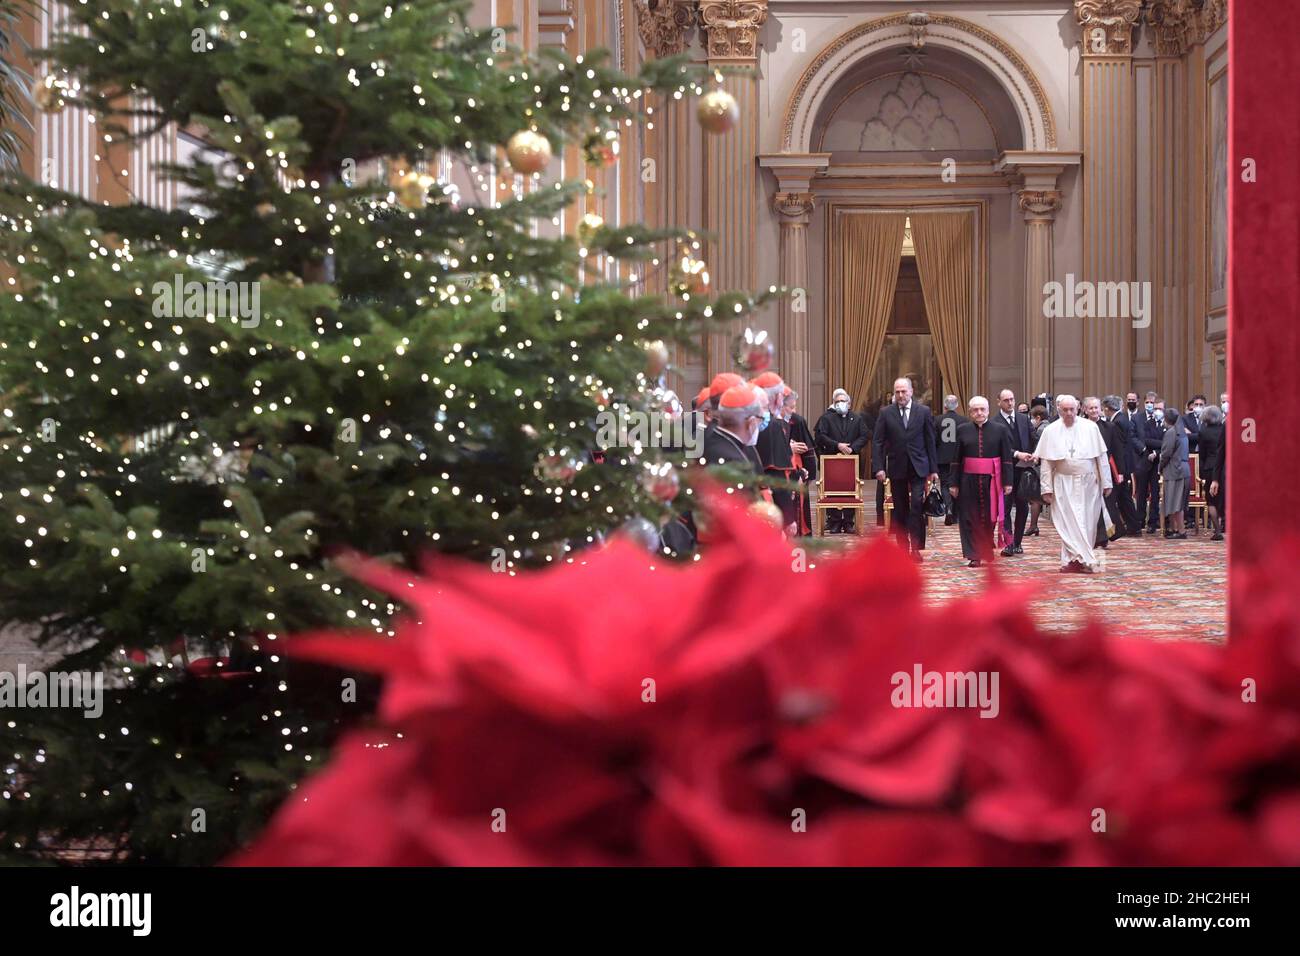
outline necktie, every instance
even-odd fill
[[[905,430],[908,426],[909,414],[909,410],[908,406],[904,406],[902,410],[902,415],[903,423]]]

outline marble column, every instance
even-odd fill
[[[635,176],[645,194],[646,224],[653,228],[691,229],[700,226],[691,179],[698,176],[699,156],[693,151],[694,97],[651,94],[646,102],[651,105],[650,124],[644,132],[643,153],[639,158],[653,160],[652,176],[645,178],[643,168],[638,160]],[[647,60],[679,55],[688,52],[689,41],[696,28],[694,0],[633,0],[638,34]],[[697,387],[707,381],[704,359],[675,342],[671,347],[670,366],[679,378],[674,383],[684,397],[689,398]],[[650,272],[651,278],[643,291],[665,295],[667,288],[667,267],[662,265]]]
[[[808,372],[809,360],[807,249],[807,231],[814,203],[812,194],[807,192],[780,192],[773,197],[773,208],[779,219],[779,255],[781,284],[789,293],[778,301],[778,368],[785,381],[797,390],[807,391],[809,384]]]
[[[1025,322],[1024,337],[1025,363],[1024,394],[1029,395],[1053,387],[1053,320],[1044,315],[1044,286],[1054,279],[1053,233],[1055,216],[1061,207],[1060,191],[1024,189],[1019,192],[1019,206],[1024,216],[1026,233],[1025,286]]]
[[[791,387],[801,392],[806,404],[812,400],[809,366],[810,323],[814,313],[808,269],[808,231],[814,206],[814,181],[829,165],[831,153],[778,153],[761,155],[758,160],[759,167],[769,171],[773,181],[772,206],[779,224],[779,284],[788,290],[787,295],[778,300],[777,369]]]
[[[721,86],[737,100],[740,120],[730,132],[705,136],[704,226],[714,236],[705,256],[716,291],[742,290],[755,292],[756,272],[754,243],[758,216],[757,150],[758,144],[758,34],[767,16],[767,0],[699,0],[698,20],[705,38],[708,67],[722,72]],[[726,328],[709,335],[707,376],[733,369],[730,344],[743,327],[741,319],[729,319]],[[747,68],[747,73],[726,72],[737,67]]]
[[[1083,275],[1078,278],[1095,283],[1135,281],[1135,102],[1132,54],[1132,32],[1141,7],[1141,0],[1075,0],[1075,14],[1081,30],[1082,76],[1082,123]],[[1130,317],[1084,317],[1083,390],[1104,393],[1127,387],[1132,376],[1133,330]]]

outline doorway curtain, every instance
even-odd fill
[[[843,358],[842,372],[845,377],[842,387],[848,389],[855,406],[879,398],[864,393],[872,378],[883,346],[892,310],[901,258],[906,213],[849,214],[842,218],[841,247]]]
[[[968,214],[955,212],[912,213],[911,218],[913,241],[927,317],[946,392],[957,395],[963,407],[971,397],[970,362],[974,324],[973,303],[973,220]]]

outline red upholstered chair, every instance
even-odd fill
[[[1193,512],[1194,520],[1191,529],[1198,534],[1200,526],[1209,520],[1205,517],[1208,506],[1201,474],[1199,453],[1193,451],[1189,456],[1191,475],[1188,499],[1188,509]],[[1202,511],[1202,516],[1196,517],[1195,513],[1198,509]]]
[[[858,536],[865,534],[865,503],[861,494],[861,483],[859,477],[859,455],[822,455],[820,459],[820,483],[818,499],[814,506],[814,527],[816,536],[825,536],[825,510],[830,509],[851,509],[857,512],[856,526]]]

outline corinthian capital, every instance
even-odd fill
[[[647,54],[655,59],[682,53],[686,48],[690,31],[694,24],[694,0],[634,0],[638,31]]]
[[[806,224],[814,206],[814,199],[812,194],[807,192],[778,192],[773,197],[773,208],[782,224]]]
[[[1194,14],[1193,0],[1155,0],[1147,10],[1146,20],[1152,27],[1157,56],[1181,56],[1188,49],[1188,34]]]
[[[1074,0],[1075,15],[1082,31],[1082,51],[1085,56],[1115,55],[1132,54],[1132,30],[1137,21],[1142,4],[1141,0]]]
[[[1022,190],[1019,194],[1019,207],[1027,219],[1052,219],[1062,206],[1062,193],[1057,190]]]
[[[699,20],[707,35],[707,55],[709,59],[731,59],[756,60],[758,51],[758,32],[767,17],[767,0],[699,0]]]

